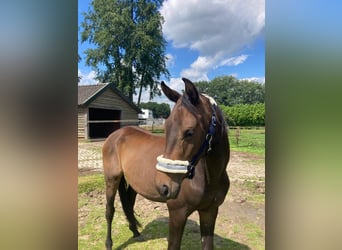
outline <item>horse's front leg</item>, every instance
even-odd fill
[[[186,207],[175,210],[170,210],[170,207],[169,210],[169,227],[168,246],[168,250],[178,250],[180,249],[182,237],[187,218],[187,211]]]
[[[202,250],[212,250],[213,248],[213,240],[215,224],[218,212],[218,207],[213,206],[208,209],[199,211],[201,236],[202,246]]]

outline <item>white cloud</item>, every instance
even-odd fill
[[[190,68],[186,69],[181,72],[181,76],[183,76],[193,80],[194,81],[201,81],[199,80],[208,81],[209,79],[206,73],[211,69],[215,69],[221,66],[235,66],[240,64],[244,62],[248,57],[248,55],[242,55],[235,57],[231,57],[227,59],[223,60],[218,60],[215,56],[214,58],[210,57],[199,56],[190,66]]]
[[[99,81],[95,79],[96,75],[96,72],[94,71],[90,71],[86,73],[81,71],[82,70],[78,69],[78,76],[81,77],[79,84],[80,85],[91,85],[99,83],[97,82]]]
[[[207,75],[208,71],[219,66],[229,66],[236,65],[243,62],[248,58],[245,54],[231,59],[233,55],[237,53],[245,47],[250,45],[263,31],[265,22],[265,0],[213,0],[209,4],[207,0],[169,0],[164,2],[161,11],[165,21],[163,27],[163,31],[167,40],[172,41],[174,47],[183,48],[189,48],[199,52],[199,57],[195,60],[190,67],[182,72],[184,77],[193,77],[192,81],[208,79]]]
[[[255,81],[261,83],[265,83],[265,77],[251,77],[249,78],[243,78],[240,80]]]
[[[181,72],[181,76],[191,79],[194,81],[204,80],[205,81],[209,80],[207,75],[206,72],[212,67],[214,63],[211,59],[207,57],[199,56],[191,65],[189,69],[186,69]]]
[[[141,94],[141,98],[140,102],[143,103],[149,102],[152,101],[148,98],[150,98],[150,91],[148,90],[143,89],[142,93]],[[138,101],[138,94],[140,89],[138,88],[135,89],[136,93],[137,94],[133,95],[133,100],[136,104]]]
[[[166,61],[166,65],[168,68],[172,68],[174,66],[175,62],[175,57],[171,54],[169,53],[164,56],[168,59]]]
[[[192,80],[193,81],[208,81],[209,79],[207,75],[207,70],[204,71],[195,67],[191,66],[191,67],[182,71],[181,74],[182,77],[185,77]]]
[[[180,78],[171,78],[169,82],[165,82],[167,86],[174,90],[175,90],[181,94],[185,87],[183,80]],[[167,98],[164,94],[163,92],[162,95],[159,97],[158,97],[156,101],[162,103],[166,103],[170,105],[171,109],[174,107],[174,103]]]
[[[248,57],[248,55],[240,55],[240,56],[228,58],[228,59],[221,61],[219,65],[217,66],[236,66],[244,62]]]
[[[169,87],[174,90],[179,91],[177,92],[182,93],[181,91],[185,89],[185,85],[182,79],[180,78],[171,78],[169,82],[166,83],[168,87]]]

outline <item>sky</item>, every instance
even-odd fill
[[[184,84],[180,78],[185,77],[193,81],[205,80],[209,81],[219,76],[232,75],[239,79],[252,80],[265,83],[265,41],[264,37],[265,23],[265,0],[212,0],[209,5],[207,0],[166,0],[159,11],[164,18],[163,35],[167,42],[166,53],[167,59],[167,66],[171,76],[169,80],[162,78],[170,87],[178,91],[184,90]],[[95,73],[92,68],[85,65],[85,55],[83,51],[92,46],[86,43],[81,43],[79,38],[79,54],[82,59],[78,64],[78,73],[81,78],[80,84],[96,84]],[[78,23],[82,23],[83,17],[82,12],[87,12],[90,5],[91,0],[79,0],[78,13]],[[150,102],[147,90],[142,95],[142,102]],[[165,102],[166,97],[155,97],[152,101]]]

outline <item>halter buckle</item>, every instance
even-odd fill
[[[193,164],[189,164],[187,168],[188,169],[187,173],[187,177],[188,179],[192,179],[194,176],[194,171],[195,169]]]
[[[212,118],[212,126],[216,127],[216,117],[213,113]]]

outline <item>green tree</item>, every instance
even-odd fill
[[[257,82],[243,80],[239,80],[232,76],[224,76],[220,77],[215,77],[211,82],[202,81],[195,83],[198,88],[201,92],[206,93],[211,96],[220,104],[228,106],[231,106],[239,104],[247,104],[264,103],[265,99],[265,89],[264,85]]]
[[[160,103],[152,102],[149,102],[145,103],[141,103],[140,108],[142,108],[152,110],[153,114],[155,118],[167,118],[169,115],[171,111],[170,107],[168,104],[164,103],[158,104]]]
[[[87,41],[95,46],[85,51],[86,57],[86,64],[93,67],[96,71],[98,80],[105,82],[113,82],[131,101],[135,93],[135,89],[138,88],[138,106],[140,103],[142,89],[149,90],[151,100],[156,95],[160,95],[160,91],[157,85],[157,80],[162,74],[169,78],[169,73],[166,67],[166,61],[165,52],[166,42],[162,35],[162,24],[163,20],[158,10],[163,1],[161,0],[93,0],[87,13],[83,13],[85,19],[82,23],[81,40],[83,42]]]

